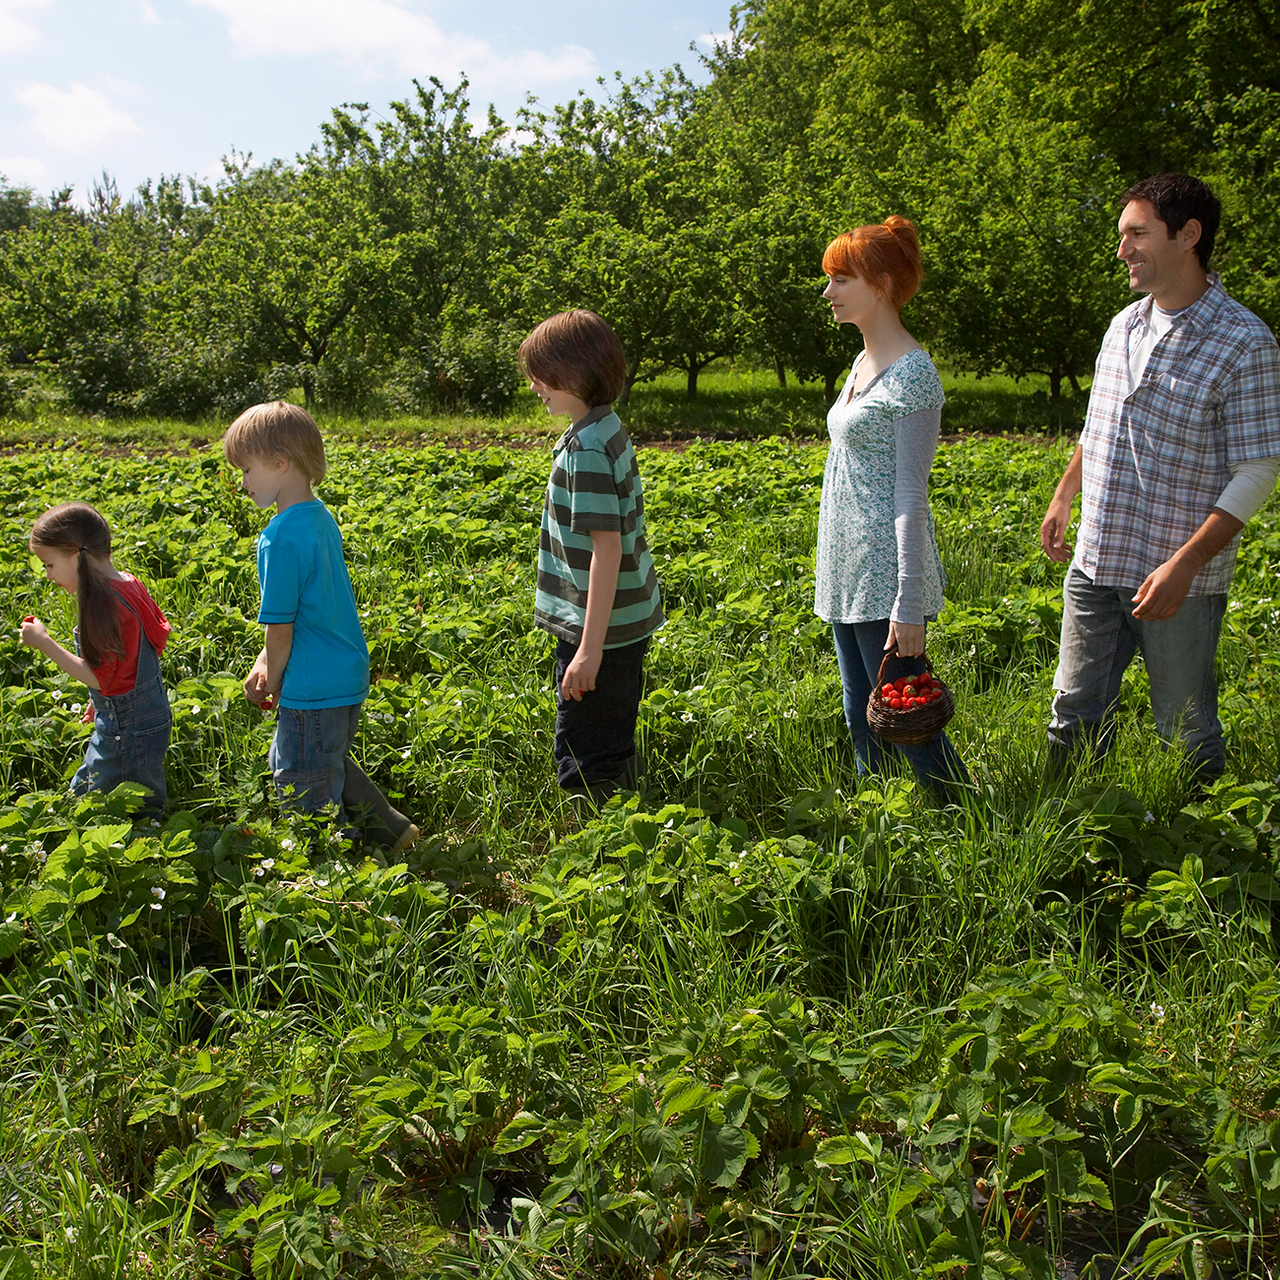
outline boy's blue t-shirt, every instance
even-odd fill
[[[317,709],[350,705],[364,701],[369,689],[369,658],[344,557],[340,530],[328,509],[317,499],[290,506],[273,518],[259,536],[257,550],[261,603],[257,621],[264,624],[294,623],[293,646],[284,673],[279,705],[296,709]]]

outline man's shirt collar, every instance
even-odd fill
[[[1209,322],[1227,296],[1218,273],[1211,271],[1206,273],[1208,287],[1196,301],[1174,313],[1174,328],[1186,326],[1193,328]],[[1144,326],[1149,323],[1154,303],[1153,296],[1149,294],[1135,306],[1126,323],[1126,329],[1131,331],[1140,324]]]

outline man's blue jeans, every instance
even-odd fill
[[[1064,608],[1059,663],[1054,679],[1055,695],[1048,735],[1051,749],[1064,753],[1090,742],[1101,755],[1110,749],[1114,735],[1114,711],[1125,669],[1140,650],[1149,678],[1153,717],[1161,737],[1167,741],[1182,740],[1200,777],[1218,777],[1226,767],[1222,731],[1217,712],[1216,649],[1226,605],[1226,595],[1188,596],[1171,619],[1147,622],[1132,617],[1134,589],[1096,585],[1072,564],[1064,584]]]
[[[954,785],[969,782],[969,774],[953,744],[943,732],[925,744],[901,745],[884,743],[871,728],[866,718],[866,706],[880,668],[889,631],[889,619],[864,622],[832,624],[843,689],[844,712],[855,749],[859,776],[881,773],[888,754],[900,753],[911,765],[918,779],[939,802],[946,803],[953,798]],[[886,681],[902,675],[914,675],[924,670],[924,662],[918,658],[903,659],[894,655],[885,668]]]

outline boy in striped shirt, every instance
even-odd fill
[[[633,447],[611,404],[625,387],[625,356],[614,330],[593,311],[575,310],[555,315],[536,327],[520,347],[520,367],[551,415],[568,415],[572,424],[556,443],[542,519],[535,600],[535,624],[556,637],[556,729],[554,750],[560,787],[600,804],[617,789],[634,787],[637,777],[635,729],[641,695],[643,659],[651,636],[664,621],[656,573],[645,541],[643,492]]]

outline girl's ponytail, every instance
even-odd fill
[[[109,585],[102,571],[101,562],[109,560],[111,552],[111,533],[106,521],[96,509],[84,503],[68,503],[53,507],[36,520],[30,536],[30,544],[69,554],[78,552],[77,573],[77,594],[80,654],[91,668],[97,668],[109,656],[123,658],[125,654],[119,619],[120,599]]]

